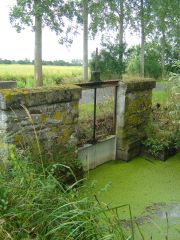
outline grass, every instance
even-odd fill
[[[43,66],[43,72],[44,84],[47,86],[56,84],[56,82],[81,82],[82,80],[82,67],[80,66]],[[0,64],[0,81],[3,80],[16,80],[18,84],[19,87],[31,87],[33,86],[34,78],[34,67],[33,65],[11,64]],[[137,75],[124,74],[123,77],[125,81],[131,81],[135,79],[137,80],[142,79]],[[119,76],[117,75],[103,76],[103,74],[101,74],[101,78],[104,80],[115,79],[119,79]],[[90,77],[90,72],[89,74],[89,79]]]
[[[107,113],[109,113],[109,112],[113,114],[113,100],[110,96],[109,99],[107,96],[107,99],[101,103],[99,103],[98,101],[96,110],[97,116],[103,116]],[[94,110],[94,106],[93,102],[88,103],[80,104],[80,110],[79,108],[80,114],[80,119],[81,121],[81,117],[84,120],[88,120],[91,115],[92,117],[92,114]]]
[[[70,66],[43,66],[43,71],[44,85],[47,86],[51,86],[56,84],[56,82],[78,82],[82,81],[82,67],[78,67],[78,66],[74,67]],[[16,80],[18,85],[18,87],[31,87],[33,86],[34,78],[34,70],[33,65],[19,65],[14,64],[10,65],[0,65],[0,80]]]
[[[58,181],[54,174],[56,167],[64,167],[57,162],[49,166],[45,170],[45,175],[38,164],[33,162],[32,158],[29,158],[27,154],[11,154],[11,164],[7,172],[1,169],[0,180],[0,240],[29,240],[33,239],[42,240],[97,240],[101,239],[108,240],[125,240],[130,239],[123,230],[117,218],[109,218],[107,212],[113,211],[111,209],[107,209],[98,199],[92,196],[88,196],[87,192],[90,192],[91,187],[87,189],[82,185],[82,181],[76,181],[71,185],[65,185]]]
[[[96,116],[96,139],[100,140],[101,139],[105,137],[113,134],[113,116],[114,102],[112,98],[111,97],[107,97],[105,101],[104,99],[101,103],[97,101]],[[92,141],[93,129],[94,104],[91,102],[88,103],[80,104],[79,111],[79,127],[78,138],[79,146]]]
[[[62,82],[65,83],[81,82],[82,80],[82,67],[76,66],[75,67],[71,66],[43,66],[43,70],[44,84],[46,86],[52,86]],[[34,70],[33,65],[26,65],[10,64],[12,65],[1,64],[0,67],[0,81],[5,80],[16,80],[17,82],[18,87],[31,87],[33,86],[34,78]],[[167,99],[167,95],[165,91],[163,90],[154,90],[153,93],[153,104],[157,103],[164,103]],[[125,74],[124,76],[123,76],[126,81],[134,79],[139,79],[139,77],[137,76],[133,76]],[[113,76],[113,78],[118,78],[117,76]],[[90,108],[92,107],[87,107]]]
[[[164,90],[153,90],[153,96],[152,100],[153,100],[152,102],[154,106],[157,102],[158,103],[162,105],[166,105],[166,104],[168,100],[167,92]]]
[[[175,155],[177,156],[172,157],[165,162],[157,161],[148,161],[141,157],[136,158],[129,163],[125,163],[118,161],[113,161],[103,165],[89,172],[89,179],[96,181],[94,192],[102,202],[112,207],[117,205],[130,204],[133,216],[141,229],[146,240],[149,239],[152,234],[153,239],[161,239],[176,240],[180,239],[180,225],[178,225],[180,222],[180,188],[179,190],[180,182],[179,174],[180,168],[180,154]],[[129,212],[127,208],[119,210],[119,214],[121,217],[122,223],[126,226],[128,226]],[[168,213],[169,223],[169,237],[165,239],[166,231],[166,218],[164,217],[166,212]],[[142,239],[139,234],[139,232],[136,228],[136,235],[137,239]]]

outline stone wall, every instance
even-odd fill
[[[68,84],[50,88],[24,89],[0,89],[0,159],[6,160],[9,156],[11,146],[24,149],[28,147],[36,150],[38,155],[40,153],[49,158],[62,153],[68,149],[73,149],[73,153],[77,153],[77,143],[79,104],[79,100],[81,96],[81,88],[77,86]],[[151,111],[152,95],[152,90],[155,86],[155,82],[151,80],[136,81],[134,80],[131,82],[120,82],[118,87],[117,108],[117,125],[116,134],[117,138],[116,159],[129,160],[136,156],[140,153],[141,141],[145,135],[144,129],[147,125]]]
[[[145,136],[145,132],[144,130],[148,123],[151,110],[152,100],[152,90],[156,85],[155,81],[149,79],[145,80],[137,80],[139,81],[134,80],[130,82],[120,82],[118,89],[117,114],[117,159],[121,159],[127,161],[138,155],[139,155],[141,146],[141,141]]]
[[[16,88],[17,86],[16,81],[0,81],[0,89],[5,89]]]
[[[58,152],[62,152],[67,148],[71,147],[76,148],[77,140],[79,104],[79,100],[81,96],[81,88],[73,85],[61,85],[61,86],[49,88],[25,89],[4,89],[0,90],[0,159],[6,160],[9,154],[9,150],[11,146],[22,148],[30,147],[35,148],[39,151],[39,146],[41,152],[47,156],[45,157],[51,157]]]

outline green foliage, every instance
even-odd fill
[[[157,135],[159,134],[148,137],[143,143],[143,145],[147,148],[149,153],[156,158],[159,154],[165,150],[172,149],[176,148],[178,143],[177,140],[177,135],[171,136],[165,136],[167,135],[161,136]]]
[[[125,68],[125,63],[123,62],[122,61],[120,56],[122,56],[125,50],[125,46],[120,46],[117,42],[113,44],[113,43],[109,41],[105,43],[102,43],[102,48],[99,53],[98,56],[98,68],[103,76],[103,79],[105,75],[107,79],[108,78],[112,78],[110,77],[114,75],[121,76],[123,72],[124,74]],[[96,59],[96,55],[94,52],[92,55],[92,59],[90,63],[91,69],[93,69],[96,64],[97,60]]]
[[[159,108],[153,110],[151,122],[146,130],[147,132],[147,138],[144,142],[145,147],[147,147],[149,151],[153,156],[157,157],[158,154],[162,151],[168,149],[178,149],[180,146],[180,131],[179,127],[180,111],[180,107],[178,101],[179,94],[180,90],[180,79],[178,74],[172,74],[172,75],[169,80],[166,91],[166,95],[168,99],[168,101],[166,101],[166,105],[162,106],[160,104]],[[175,64],[178,69],[179,66],[179,62],[175,63]]]
[[[46,167],[51,169],[51,174],[62,184],[70,185],[75,183],[83,178],[84,174],[81,162],[77,159],[77,157],[75,153],[75,149],[73,148],[66,148],[64,152],[63,151],[62,149],[61,154],[56,153],[53,157],[53,161],[51,162],[46,159],[45,159],[44,163],[46,163],[47,161]]]
[[[180,35],[179,30],[179,14],[180,10],[179,1],[177,0],[160,0],[157,2],[151,2],[152,6],[152,20],[153,28],[151,34],[151,39],[156,39],[158,42],[160,46],[160,52],[162,56],[165,65],[170,67],[171,64],[172,66],[172,59],[178,59],[179,57],[179,39]]]
[[[152,98],[152,102],[153,106],[158,103],[162,106],[166,106],[167,105],[168,97],[167,93],[164,89],[162,90],[158,90],[154,89],[153,92]]]
[[[113,30],[113,35],[117,36],[115,37],[120,37],[118,32],[119,32],[120,21],[121,21],[127,26],[130,16],[131,18],[132,8],[128,1],[126,1],[122,0],[121,2],[118,0],[101,0],[97,1],[91,1],[89,8],[90,9],[91,17],[92,20],[90,24],[90,29],[93,36],[99,32],[103,33],[107,36],[111,30],[112,32]]]
[[[47,168],[45,176],[38,166],[32,162],[28,155],[14,154],[13,152],[13,163],[11,159],[8,171],[2,171],[0,175],[0,194],[1,198],[0,203],[0,239],[13,240],[35,239],[52,240],[62,239],[73,240],[84,240],[101,239],[122,240],[127,238],[116,218],[109,218],[107,214],[108,210],[96,199],[90,196],[91,186],[81,187],[79,185],[80,181],[74,183],[73,185],[65,186],[60,183],[53,174],[56,167],[55,165]]]
[[[35,27],[34,24],[34,17],[42,18],[42,26],[48,26],[51,30],[56,32],[57,35],[59,35],[59,41],[61,44],[65,42],[65,43],[70,44],[72,43],[72,35],[70,38],[71,33],[75,34],[77,32],[77,28],[76,21],[73,21],[74,17],[78,17],[78,8],[79,4],[78,1],[74,1],[68,0],[70,1],[50,0],[22,0],[24,1],[17,0],[15,5],[10,9],[10,20],[13,26],[19,32],[25,28],[26,26],[31,27],[33,31]]]
[[[156,43],[147,43],[145,46],[145,76],[148,77],[152,77],[156,79],[160,77],[162,75],[162,71],[160,61],[160,56],[158,46]],[[140,72],[140,47],[138,46],[134,46],[128,50],[127,68],[127,72],[132,74],[139,74]]]
[[[136,46],[134,46],[128,49],[127,54],[127,70],[126,68],[127,73],[134,74],[139,74],[140,72],[140,46],[138,45]]]
[[[180,78],[179,74],[180,66],[180,61],[175,61],[173,65],[173,68],[176,69],[177,73],[171,73],[168,83],[168,88],[166,89],[169,101],[168,102],[168,106],[170,111],[169,116],[172,122],[175,126],[177,130],[179,129],[180,109],[179,99],[180,89]]]
[[[162,76],[162,70],[160,62],[160,56],[157,45],[152,43],[150,44],[146,44],[145,47],[145,76],[147,76],[152,77],[156,79]]]

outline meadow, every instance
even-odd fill
[[[82,82],[82,66],[56,66],[44,65],[43,68],[43,81],[45,86],[52,86],[58,83],[63,83]],[[0,64],[0,81],[5,80],[13,80],[17,81],[18,88],[19,87],[33,87],[34,79],[34,66],[32,65],[14,64]],[[101,80],[119,79],[119,76],[116,74],[105,75],[101,73]],[[136,79],[140,79],[138,75],[123,74],[123,79],[129,81],[130,81],[136,78]],[[90,68],[89,70],[89,80],[90,78]]]
[[[58,83],[64,82],[68,83],[73,82],[78,82],[82,81],[82,67],[80,66],[43,66],[43,73],[44,85],[47,86],[52,86]],[[27,65],[9,64],[11,65],[6,64],[2,64],[1,66],[0,64],[0,81],[5,80],[13,80],[17,81],[18,88],[19,87],[31,87],[33,86],[34,78],[34,70],[33,65]]]
[[[44,65],[43,68],[43,73],[44,85],[52,85],[57,83],[55,82],[81,82],[82,80],[82,66],[56,66]],[[0,81],[5,80],[16,80],[18,84],[19,88],[20,87],[28,86],[31,87],[33,86],[34,76],[34,67],[33,65],[13,64],[0,64]],[[142,79],[136,74],[123,74],[123,79],[129,81],[130,81],[136,78],[137,79]],[[113,74],[109,75],[105,75],[101,72],[101,79],[104,80],[115,79],[119,79],[118,75]],[[90,69],[89,71],[89,79],[90,77]]]
[[[43,66],[43,81],[45,86],[51,86],[62,83],[75,83],[82,82],[82,66]],[[0,64],[0,81],[13,80],[17,81],[17,86],[22,88],[23,87],[33,87],[34,83],[34,69],[33,65],[11,64]],[[163,90],[165,89],[155,89],[153,92],[153,104],[157,103],[158,102],[162,104],[167,100],[167,93]],[[123,79],[128,81],[137,78],[139,79],[139,76],[135,75],[124,74]],[[117,75],[116,77],[111,75],[111,77],[105,76],[101,76],[102,80],[113,79],[118,79]],[[89,79],[90,77],[90,71],[89,73]]]

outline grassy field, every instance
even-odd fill
[[[80,66],[43,66],[43,71],[44,85],[47,86],[51,86],[57,83],[63,82],[67,83],[76,82],[81,82],[82,80],[82,67]],[[33,86],[34,78],[34,69],[33,65],[4,64],[0,64],[0,81],[5,80],[16,80],[18,85],[18,87],[31,87]],[[119,79],[118,75],[113,75],[105,76],[101,73],[101,80]],[[129,75],[125,74],[122,79],[126,80],[139,79],[139,77],[134,75]],[[90,72],[89,74],[89,79],[90,77]]]
[[[52,86],[62,82],[63,83],[70,83],[81,82],[82,80],[82,67],[80,66],[43,66],[43,71],[44,85],[47,86]],[[0,81],[5,80],[16,80],[17,82],[18,87],[33,87],[34,77],[34,70],[33,65],[26,65],[10,64],[12,65],[4,64],[0,64]],[[162,104],[163,103],[167,100],[166,92],[163,90],[157,90],[153,91],[153,103],[154,103],[158,102]],[[122,77],[126,80],[131,80],[140,77],[136,76],[125,75]],[[108,79],[114,79],[117,77],[115,76],[112,77]],[[103,80],[108,78],[105,78],[102,76]]]
[[[44,85],[49,86],[55,85],[57,81],[58,82],[78,82],[82,81],[82,67],[76,66],[43,66],[43,71]],[[16,80],[18,85],[18,87],[31,87],[33,86],[34,78],[34,70],[33,65],[17,65],[13,64],[11,65],[0,65],[0,81],[3,80]]]
[[[43,73],[44,81],[45,85],[53,84],[57,81],[70,82],[78,82],[82,81],[82,66],[43,66]],[[34,71],[34,67],[33,65],[11,64],[0,64],[0,81],[3,80],[16,80],[21,87],[21,85],[23,86],[28,84],[31,86],[33,85]],[[123,74],[123,79],[127,80],[140,79],[139,75],[135,75]],[[104,76],[101,72],[101,77],[103,80],[112,79],[119,79],[118,75],[114,75]],[[90,78],[90,74],[89,72],[89,76]]]

